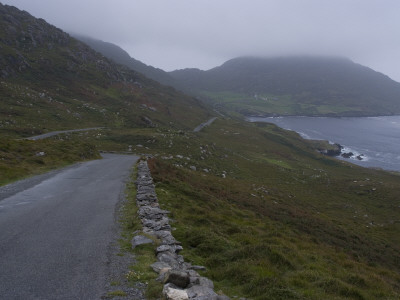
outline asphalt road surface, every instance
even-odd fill
[[[50,132],[43,134],[26,138],[28,140],[38,140],[43,139],[60,134],[67,133],[79,132],[83,131],[87,131],[103,129],[103,127],[96,127],[94,128],[76,129],[71,130],[57,131]]]
[[[201,131],[204,127],[211,125],[217,118],[218,117],[214,117],[208,120],[208,121],[201,124],[194,129],[193,132],[197,132]]]
[[[126,181],[133,165],[139,157],[135,156],[104,154],[103,159],[78,164],[58,172],[38,183],[33,181],[35,185],[29,187],[29,179],[25,185],[20,184],[0,202],[0,299],[100,299],[104,292],[108,263],[107,250],[116,233],[115,212],[117,204],[123,196]]]

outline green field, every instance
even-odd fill
[[[52,167],[50,154],[69,153],[76,160],[84,158],[72,154],[78,150],[90,149],[127,152],[154,156],[149,162],[155,181],[161,207],[172,211],[174,234],[183,244],[185,258],[197,265],[206,265],[207,271],[203,274],[213,280],[218,290],[232,297],[236,295],[253,299],[398,299],[400,295],[400,247],[398,197],[400,193],[399,174],[363,168],[319,154],[315,149],[322,144],[304,140],[294,132],[285,131],[272,124],[256,124],[219,118],[210,126],[197,133],[164,127],[152,128],[117,128],[85,133],[75,133],[66,137],[40,141],[9,141],[9,153],[14,153],[8,161],[18,161],[17,166],[31,165],[20,169],[20,173],[9,177],[3,175],[3,182],[40,171],[43,166]],[[144,257],[136,267],[132,265],[132,284],[138,281],[140,275],[149,283],[148,299],[156,299],[160,287],[153,281],[150,269],[145,267],[151,260],[152,249],[144,249],[136,253]],[[128,235],[139,227],[130,221],[135,218],[136,209],[127,207]],[[49,160],[34,156],[41,149],[49,152]],[[66,163],[74,160],[56,156]],[[64,148],[69,140],[72,148]]]
[[[363,111],[361,107],[354,107],[350,108],[344,105],[328,105],[322,102],[316,105],[315,101],[308,103],[299,103],[296,101],[289,95],[282,96],[262,94],[253,95],[243,94],[232,92],[201,92],[201,98],[205,101],[223,113],[234,116],[236,115],[249,116],[260,115],[264,116],[281,115],[291,115],[324,116],[357,115],[363,115]]]
[[[183,255],[195,264],[205,265],[208,270],[205,275],[210,277],[223,292],[231,296],[238,295],[252,299],[398,299],[400,295],[399,257],[400,249],[398,195],[400,195],[399,176],[379,171],[365,169],[332,159],[324,157],[312,150],[309,144],[294,134],[282,131],[271,125],[251,125],[222,121],[218,121],[199,136],[197,148],[192,138],[185,143],[189,148],[193,147],[190,163],[182,159],[162,159],[158,157],[150,161],[152,173],[157,183],[157,190],[162,207],[172,211],[173,226],[177,228],[174,234],[184,245]],[[189,165],[195,165],[199,171],[188,170]],[[207,151],[200,153],[200,146]]]

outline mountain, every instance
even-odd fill
[[[323,155],[316,150],[325,142],[314,143],[303,139],[294,132],[283,130],[272,124],[247,122],[231,118],[219,118],[199,132],[193,132],[193,128],[210,117],[209,111],[193,98],[161,85],[126,67],[118,65],[57,28],[12,7],[0,5],[0,185],[8,182],[84,159],[98,158],[97,150],[130,152],[152,158],[148,160],[161,209],[168,210],[173,221],[174,237],[182,243],[182,255],[204,276],[212,278],[219,290],[234,298],[263,299],[400,299],[399,175],[363,168]],[[131,249],[131,236],[144,229],[137,217],[135,182],[132,177],[127,185],[125,206],[121,213],[126,216],[122,219],[121,254],[132,250],[138,260],[129,274],[118,274],[132,286],[147,286],[146,299],[160,299],[163,286],[149,265],[156,260],[156,244]],[[215,96],[220,103],[250,108],[244,104],[262,104],[274,101],[292,108],[289,96],[250,95],[247,100],[245,92],[221,92],[209,91],[203,95]],[[107,126],[101,130],[71,133],[36,141],[19,139],[24,136],[55,130],[81,128],[93,126]],[[118,283],[106,297],[124,294]],[[201,276],[197,281],[204,283],[205,292],[210,283]],[[199,79],[203,78],[203,71],[194,71]]]
[[[145,75],[145,76],[161,83],[161,84],[173,86],[174,84],[174,79],[166,72],[162,70],[145,64],[140,61],[133,58],[124,50],[118,46],[112,43],[106,42],[88,37],[75,34],[72,34],[75,38],[83,42],[101,54],[119,64],[124,65],[131,69],[141,73]]]
[[[25,136],[55,130],[99,126],[117,127],[158,126],[171,126],[184,129],[195,127],[209,116],[208,110],[197,100],[147,78],[141,74],[126,67],[115,63],[61,30],[14,7],[0,4],[0,130],[4,133]]]
[[[246,114],[319,115],[387,115],[400,113],[400,83],[393,81],[388,77],[369,68],[355,63],[348,59],[337,57],[278,57],[274,58],[240,57],[228,61],[222,65],[207,71],[192,69],[177,70],[169,73],[176,80],[185,86],[186,90],[206,96],[226,109],[233,105]]]

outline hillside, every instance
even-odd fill
[[[166,72],[162,70],[145,64],[140,61],[133,58],[124,50],[118,46],[111,43],[98,40],[88,37],[78,35],[74,34],[73,36],[77,39],[83,42],[101,54],[119,64],[124,65],[131,69],[141,73],[147,77],[161,83],[165,85],[174,86],[174,79]]]
[[[3,134],[24,136],[62,129],[82,128],[95,126],[122,127],[140,126],[145,127],[163,125],[173,126],[181,129],[194,127],[208,117],[208,111],[196,100],[147,78],[141,74],[111,61],[61,30],[47,23],[13,7],[0,4],[0,67],[1,71],[0,100],[0,129]]]
[[[400,84],[382,74],[344,58],[332,57],[286,57],[268,58],[242,57],[228,61],[222,65],[207,71],[202,71],[195,69],[177,70],[169,74],[193,93],[201,94],[223,110],[234,110],[246,115],[325,115],[348,116],[387,115],[400,114]]]
[[[161,208],[168,210],[175,237],[182,243],[185,260],[207,268],[199,273],[213,280],[215,289],[235,299],[241,297],[251,300],[278,299],[400,299],[400,241],[399,174],[363,168],[323,155],[315,149],[325,142],[304,141],[297,133],[283,130],[272,124],[260,124],[219,117],[210,125],[197,132],[192,131],[196,126],[212,117],[211,113],[195,99],[159,84],[130,69],[116,64],[55,27],[9,6],[0,5],[0,185],[81,160],[99,158],[99,151],[114,151],[152,157],[148,160]],[[137,217],[135,177],[134,173],[127,190],[128,205],[124,206],[123,233],[121,240],[121,254],[130,251],[135,253],[139,265],[129,266],[129,273],[123,275],[133,286],[138,283],[148,288],[146,299],[160,299],[161,284],[149,265],[155,262],[156,244],[131,249],[131,239],[135,231],[142,229]],[[85,132],[76,132],[36,141],[19,138],[55,130],[103,126],[107,128]],[[233,97],[245,95],[246,91],[241,90],[227,94]],[[217,91],[209,90],[208,95],[223,95]],[[200,80],[205,72],[194,71]],[[120,290],[111,296],[124,297]],[[260,101],[269,96],[259,93]],[[234,82],[223,87],[236,88]],[[279,94],[277,99],[292,99]]]

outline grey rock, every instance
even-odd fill
[[[202,271],[206,271],[206,267],[197,265],[195,265],[191,266],[191,269],[194,270]]]
[[[167,272],[173,268],[167,267],[169,268],[164,268],[160,270],[159,275],[156,279],[156,280],[160,282],[164,282],[165,277]]]
[[[168,223],[168,218],[163,218],[160,220],[155,221],[147,219],[142,219],[142,225],[154,231],[163,230],[170,230],[171,228],[171,227]]]
[[[168,221],[166,218],[166,215],[170,213],[169,211],[163,210],[157,207],[144,206],[140,208],[138,213],[140,218],[144,218],[154,220],[158,220],[165,219]]]
[[[213,291],[213,289],[206,287],[195,285],[186,290],[188,295],[189,299],[204,300],[217,300],[218,295]]]
[[[171,283],[178,287],[182,288],[186,288],[189,284],[190,283],[190,279],[188,273],[180,270],[175,269],[171,269],[166,272],[164,280],[164,283]]]
[[[217,298],[217,300],[231,300],[228,296],[224,295],[218,295]]]
[[[200,275],[195,271],[188,268],[188,271],[187,271],[190,276],[193,277],[200,277]],[[186,265],[188,264],[186,263],[185,263]]]
[[[133,237],[131,241],[132,249],[140,245],[153,243],[153,240],[150,239],[144,236],[140,235],[137,235]]]
[[[171,250],[171,246],[167,245],[162,245],[158,247],[157,246],[156,253],[157,254],[161,252],[165,252],[167,251],[174,252],[169,250]]]
[[[161,273],[159,272],[163,269],[169,268],[170,270],[171,266],[169,264],[162,262],[159,261],[154,263],[151,266],[151,268],[157,273]]]
[[[169,300],[188,300],[189,298],[187,292],[178,288],[172,284],[169,283],[164,286],[162,294],[163,294],[164,299]]]
[[[200,277],[191,277],[191,286],[200,285],[198,286],[206,287],[212,289],[214,289],[214,286],[213,282],[209,279],[208,278],[199,276]]]
[[[169,265],[174,268],[180,268],[181,264],[183,263],[182,258],[175,254],[168,252],[163,252],[157,255],[158,262],[159,261],[165,263]]]
[[[161,244],[172,245],[181,245],[181,243],[175,239],[172,235],[170,231],[166,230],[156,230],[155,229],[154,234],[157,238],[161,240]]]
[[[164,244],[156,248],[156,254],[163,252],[167,252],[178,253],[182,250],[183,250],[183,247],[179,245],[168,245]]]
[[[136,199],[138,201],[157,201],[157,197],[155,193],[148,192],[146,193],[141,193],[137,194]]]
[[[137,190],[136,202],[139,208],[138,214],[143,226],[143,232],[152,235],[162,242],[156,249],[157,262],[151,265],[152,269],[159,274],[157,280],[165,283],[163,291],[163,299],[178,300],[187,300],[191,299],[200,300],[229,300],[229,297],[221,295],[221,297],[214,292],[214,285],[212,281],[199,275],[196,270],[206,271],[205,266],[193,266],[189,263],[185,263],[183,257],[177,253],[183,249],[180,242],[175,239],[171,233],[170,219],[166,216],[171,212],[162,209],[159,207],[154,183],[152,179],[146,161],[141,161],[138,167],[138,177],[136,182]]]
[[[159,207],[159,205],[156,201],[152,200],[148,201],[149,200],[146,200],[142,201],[137,201],[137,205],[140,207],[146,206],[155,207]]]

